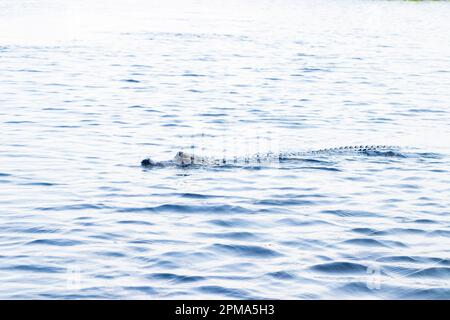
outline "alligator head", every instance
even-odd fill
[[[155,162],[149,158],[147,158],[143,160],[142,159],[141,164],[143,166],[154,166],[155,164]]]
[[[194,163],[194,156],[193,156],[190,154],[185,152],[179,151],[175,156],[174,160],[176,164],[181,165],[189,165]]]

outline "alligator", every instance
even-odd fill
[[[258,165],[266,163],[280,162],[290,160],[302,160],[306,157],[317,156],[328,156],[341,154],[344,155],[355,155],[357,154],[371,156],[398,157],[405,157],[399,151],[399,147],[380,145],[361,146],[347,146],[341,147],[299,152],[289,152],[275,153],[271,152],[258,154],[246,157],[234,157],[228,160],[226,157],[218,158],[198,156],[193,153],[189,153],[181,151],[177,152],[173,160],[155,161],[150,158],[146,158],[140,162],[143,167],[158,167],[177,166],[181,167],[194,166],[235,166]]]

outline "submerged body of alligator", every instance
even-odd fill
[[[235,166],[258,165],[266,163],[272,163],[293,160],[302,160],[306,157],[317,156],[326,156],[338,154],[349,155],[358,154],[371,156],[400,157],[404,156],[399,151],[399,147],[376,145],[378,146],[347,146],[343,147],[300,152],[291,152],[273,153],[271,152],[258,154],[247,157],[236,157],[228,158],[224,157],[220,158],[206,157],[180,151],[176,155],[174,159],[165,161],[155,161],[150,158],[142,160],[141,165],[145,167],[187,166]]]

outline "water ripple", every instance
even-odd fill
[[[361,264],[349,262],[331,262],[329,263],[313,265],[310,269],[317,272],[325,273],[337,275],[342,274],[365,274],[367,271],[367,266]]]
[[[212,250],[221,252],[228,253],[239,256],[260,257],[260,258],[267,257],[276,257],[281,255],[279,252],[259,246],[235,245],[230,245],[215,243],[211,248]]]

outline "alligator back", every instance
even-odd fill
[[[286,158],[298,156],[317,155],[323,155],[348,154],[348,155],[355,154],[376,155],[380,154],[384,154],[387,156],[397,154],[400,148],[396,146],[378,145],[361,145],[357,146],[344,146],[340,147],[330,148],[315,150],[304,152],[293,152],[281,153],[281,158]]]

